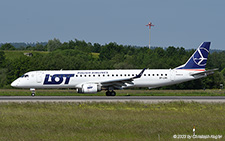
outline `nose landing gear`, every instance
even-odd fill
[[[35,88],[30,88],[31,94],[31,96],[35,96]]]

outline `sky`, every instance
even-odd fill
[[[87,42],[105,44],[111,42],[115,42],[122,45],[143,46],[148,46],[149,42],[149,29],[145,25],[151,22],[155,25],[151,30],[151,46],[156,47],[169,47],[167,46],[183,47],[187,49],[196,49],[203,41],[211,41],[211,49],[216,49],[225,50],[225,7],[225,0],[1,0],[0,9],[0,43],[13,42],[46,42],[51,39],[57,38],[62,42],[67,42],[74,39],[83,40]]]

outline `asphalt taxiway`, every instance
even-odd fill
[[[191,102],[199,102],[218,103],[225,103],[225,96],[113,96],[115,97],[107,96],[33,96],[35,97],[29,96],[0,96],[0,102],[140,102],[149,103],[168,102],[178,101]]]

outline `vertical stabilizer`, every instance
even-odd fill
[[[203,71],[205,70],[205,67],[206,65],[209,52],[210,44],[212,42],[203,42],[197,49],[194,53],[185,64],[180,66],[174,69],[185,69]]]

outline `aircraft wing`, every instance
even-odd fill
[[[121,89],[123,85],[124,86],[127,86],[126,83],[129,84],[133,84],[132,80],[133,81],[135,79],[136,79],[140,78],[146,69],[145,67],[139,74],[134,77],[121,79],[117,79],[105,81],[99,82],[102,86],[102,87],[106,87],[108,88],[110,87],[116,89]]]
[[[219,70],[217,69],[210,69],[212,70],[208,70],[201,72],[191,74],[191,76],[195,76],[204,75],[210,75],[214,73],[214,71]]]

